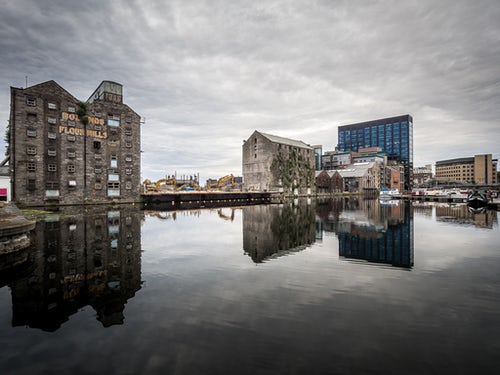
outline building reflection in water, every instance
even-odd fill
[[[278,257],[287,254],[292,251],[299,251],[314,243],[316,236],[314,207],[308,202],[303,200],[277,205],[260,205],[245,207],[243,210],[243,247],[246,254],[250,256],[255,263],[260,263],[267,259]]]
[[[443,203],[424,202],[415,202],[413,205],[416,212],[428,212],[429,216],[434,212],[436,217],[436,221],[450,223],[458,225],[471,226],[488,229],[493,229],[493,227],[498,225],[498,216],[496,211],[483,207],[476,209],[469,207],[465,204]]]
[[[124,322],[124,308],[126,303],[141,287],[141,212],[136,206],[114,207],[98,206],[100,207],[63,207],[56,213],[47,215],[44,220],[39,220],[33,233],[32,241],[34,248],[34,269],[33,273],[10,284],[12,294],[13,314],[13,326],[24,325],[48,331],[55,331],[73,314],[86,305],[92,306],[96,312],[97,319],[106,327]]]
[[[347,259],[365,260],[371,262],[390,264],[397,267],[410,268],[414,265],[414,238],[412,205],[405,201],[393,201],[379,202],[375,200],[349,199],[335,199],[318,203],[317,211],[318,215],[318,227],[327,232],[334,232],[339,240],[339,255]]]

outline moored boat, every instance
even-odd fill
[[[401,196],[401,194],[397,188],[382,188],[380,191],[379,195],[379,199],[384,200],[390,200],[398,198],[402,197]]]
[[[483,190],[472,190],[467,197],[467,204],[471,206],[486,206],[489,202],[489,196],[487,192]]]

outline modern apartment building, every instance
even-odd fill
[[[399,116],[346,125],[338,127],[338,150],[343,151],[357,151],[362,148],[379,147],[386,154],[389,161],[394,161],[403,166],[404,172],[404,190],[411,190],[413,182],[413,119],[409,114]]]
[[[140,116],[123,102],[122,84],[104,80],[86,102],[81,102],[53,80],[27,88],[11,88],[10,138],[9,149],[12,189],[12,200],[22,205],[71,204],[118,202],[140,201]]]
[[[446,160],[436,161],[436,171],[435,178],[441,181],[469,183],[482,184],[492,184],[497,183],[497,168],[498,160],[492,158],[492,154],[482,154],[471,157],[458,158]]]

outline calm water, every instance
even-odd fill
[[[497,211],[470,213],[465,205],[413,205],[402,202],[336,200],[330,201],[173,212],[101,207],[86,210],[67,208],[38,222],[33,238],[34,248],[30,260],[13,272],[0,274],[0,374],[366,374],[498,374],[500,361],[500,235]]]

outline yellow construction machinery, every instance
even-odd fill
[[[216,181],[214,180],[210,180],[209,179],[210,183],[207,182],[206,190],[210,190],[217,189],[222,189],[228,186],[234,187],[235,182],[233,174],[231,174],[220,178]]]
[[[174,178],[171,178],[167,179],[161,179],[155,182],[152,182],[152,181],[148,179],[144,180],[143,185],[145,186],[146,192],[157,192],[165,190],[175,190],[176,188],[176,179]]]
[[[232,174],[225,176],[219,179],[217,184],[217,188],[221,188],[222,186],[227,184],[227,181],[231,181],[231,186],[234,186],[234,178],[233,174]]]

